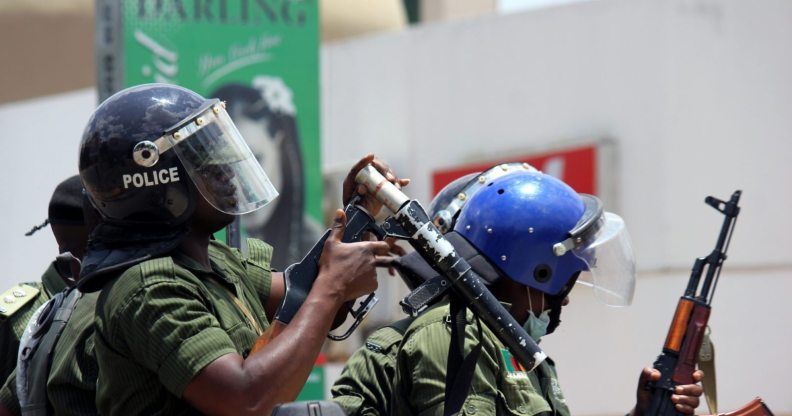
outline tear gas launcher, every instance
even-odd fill
[[[420,204],[415,200],[411,199],[395,186],[384,178],[373,166],[369,165],[360,170],[356,177],[356,182],[365,186],[370,193],[393,214],[381,224],[382,230],[392,237],[406,240],[425,261],[444,276],[451,284],[451,288],[463,301],[472,312],[480,318],[511,351],[524,367],[529,371],[535,368],[546,358],[545,354],[484,284],[481,278],[436,227]]]
[[[464,258],[458,255],[454,247],[437,229],[419,203],[409,198],[385,178],[373,166],[368,165],[356,175],[356,182],[365,185],[370,193],[393,214],[380,224],[362,207],[357,205],[358,197],[346,206],[347,224],[342,241],[347,242],[361,241],[366,232],[370,232],[380,240],[388,236],[408,241],[429,265],[441,272],[465,303],[496,335],[509,348],[524,367],[530,371],[546,359],[546,355],[520,325],[492,294]],[[269,328],[253,347],[251,354],[259,350],[282,331],[295,315],[305,300],[318,274],[318,265],[324,243],[329,235],[329,229],[324,235],[300,262],[288,267],[285,272],[286,292]],[[329,338],[336,340],[345,339],[352,333],[378,300],[373,293],[363,300],[358,308],[349,310],[355,321],[344,334],[339,336],[328,334]]]

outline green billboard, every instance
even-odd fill
[[[128,86],[154,82],[174,83],[189,88],[207,97],[216,97],[226,101],[228,111],[281,195],[265,208],[241,218],[241,234],[261,238],[276,247],[272,265],[280,270],[300,259],[321,233],[321,196],[319,102],[319,19],[318,1],[310,0],[97,0],[96,17],[97,75],[100,100]]]

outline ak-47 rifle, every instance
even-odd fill
[[[696,258],[686,290],[679,301],[661,353],[654,363],[654,368],[661,372],[660,379],[650,388],[654,389],[653,398],[647,414],[653,416],[679,415],[670,399],[676,385],[694,384],[693,376],[697,363],[697,358],[703,342],[711,310],[712,296],[717,285],[723,263],[727,257],[726,253],[740,208],[738,204],[742,192],[738,189],[732,195],[729,201],[725,202],[711,196],[706,197],[705,202],[720,212],[725,216],[715,248],[708,256]],[[734,412],[718,414],[720,416],[772,416],[771,412],[759,397]],[[706,278],[701,279],[706,267]]]

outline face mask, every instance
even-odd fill
[[[541,337],[547,334],[547,329],[550,323],[550,319],[549,315],[550,309],[545,310],[537,317],[533,311],[531,300],[530,288],[528,288],[529,303],[528,316],[527,321],[523,324],[523,328],[535,342],[539,342]],[[544,310],[544,299],[543,297],[542,307]]]

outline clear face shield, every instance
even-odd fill
[[[277,197],[278,193],[227,113],[224,104],[218,100],[213,100],[185,124],[180,124],[154,142],[141,142],[134,148],[134,156],[140,165],[142,161],[154,164],[159,155],[171,149],[175,152],[195,185],[205,199],[214,207],[222,212],[233,215],[239,215],[251,212],[262,207]]]
[[[570,251],[588,266],[588,271],[580,274],[577,283],[592,287],[598,300],[610,306],[627,306],[631,304],[635,286],[635,262],[629,236],[623,219],[616,214],[602,211],[600,201],[593,197],[584,194],[584,200],[591,215],[585,216],[571,232],[568,239],[554,246],[554,250],[557,255]],[[591,212],[589,206],[596,206]]]

